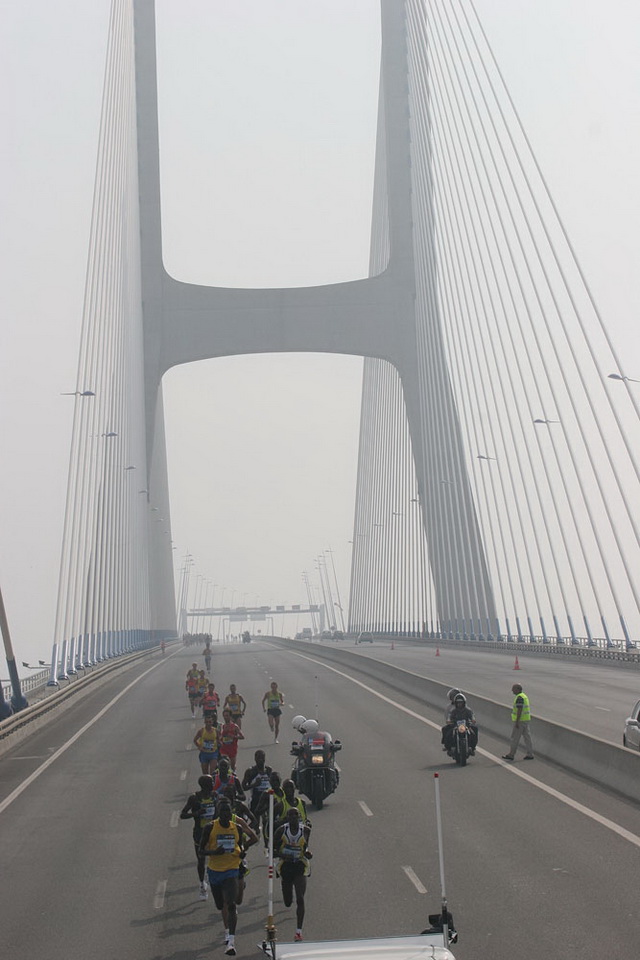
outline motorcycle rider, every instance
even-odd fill
[[[446,736],[445,736],[448,726],[448,718],[449,712],[453,704],[454,697],[461,692],[458,688],[453,688],[448,691],[447,698],[447,703],[444,710],[444,725],[441,729],[441,742],[443,751],[447,751],[446,740]]]
[[[466,697],[462,693],[458,692],[454,696],[452,705],[448,712],[448,722],[443,731],[445,746],[448,753],[452,750],[453,744],[453,737],[455,729],[457,723],[464,721],[467,725],[469,732],[469,751],[470,755],[474,755],[478,739],[478,730],[476,720],[472,710],[467,705]]]
[[[294,741],[290,753],[297,757],[296,765],[292,771],[291,778],[296,788],[307,794],[311,800],[311,795],[304,789],[299,775],[308,769],[308,765],[304,758],[305,748],[321,739],[325,741],[325,746],[323,751],[327,757],[327,764],[330,768],[332,780],[332,787],[328,792],[333,792],[339,781],[339,775],[333,763],[335,753],[342,748],[339,740],[334,741],[330,733],[319,730],[319,723],[313,719],[306,719],[301,716],[295,716],[292,722],[293,727],[300,732],[301,738],[299,742]]]

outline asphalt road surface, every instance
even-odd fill
[[[322,811],[311,812],[313,861],[307,896],[306,939],[419,933],[440,902],[433,773],[440,773],[448,899],[460,933],[457,960],[550,958],[627,960],[637,955],[640,927],[636,888],[640,871],[640,810],[613,794],[542,761],[506,765],[499,759],[506,743],[481,736],[480,750],[466,768],[457,768],[440,750],[440,714],[350,670],[321,663],[312,646],[295,652],[256,642],[215,649],[212,674],[222,696],[233,681],[248,702],[238,766],[240,774],[252,763],[255,748],[265,747],[268,763],[285,775],[290,771],[291,716],[318,714],[321,726],[343,741],[340,787]],[[195,731],[184,689],[184,677],[195,653],[181,649],[173,655],[149,660],[107,683],[0,759],[0,834],[3,866],[0,887],[1,943],[11,960],[114,960],[198,960],[224,956],[221,921],[210,900],[200,903],[190,823],[177,817],[200,772],[196,751],[190,747]],[[236,939],[239,957],[257,957],[266,917],[266,866],[260,847],[249,852],[251,870]],[[277,680],[286,697],[281,742],[274,745],[259,701],[273,679]],[[296,912],[284,908],[277,885],[275,915],[279,939],[292,940]],[[514,676],[505,663],[497,684],[506,701]],[[528,665],[521,678],[531,690]]]

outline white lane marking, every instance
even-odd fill
[[[475,752],[500,765],[511,774],[517,776],[580,813],[591,819],[622,838],[640,848],[640,836],[636,835],[622,827],[618,824],[588,808],[579,802],[516,768],[510,763],[501,759],[482,748],[477,747]],[[442,730],[441,726],[401,704],[382,694],[360,681],[327,664],[295,651],[294,655],[320,664],[330,671],[340,676],[370,693],[381,700],[438,731]]]
[[[59,748],[39,767],[10,793],[0,804],[0,814],[4,812],[14,800],[18,798],[27,787],[33,782],[60,756],[79,739],[81,735],[93,726],[99,720],[132,688],[151,672],[161,666],[163,660],[151,667],[129,684],[119,693],[88,722],[79,730],[64,744]]]
[[[170,825],[173,829],[178,825],[180,817],[179,815],[179,811],[173,811],[171,815],[170,821]]]
[[[358,803],[362,810],[365,815],[371,817],[373,816],[373,813],[364,801],[358,801]]]
[[[23,756],[11,757],[7,759],[14,760],[32,760],[45,759],[46,755],[35,755],[33,756]]]
[[[182,770],[184,771],[181,771],[179,779],[182,781],[186,780],[187,774],[187,770]]]
[[[597,706],[594,706],[594,710],[595,709],[605,712],[611,712],[611,709],[609,708],[605,708]]]
[[[161,909],[164,907],[164,903],[166,894],[166,890],[168,881],[166,880],[162,880],[158,882],[154,899],[154,909]]]
[[[188,751],[192,750],[194,745],[193,745],[192,741],[185,746],[186,751]]]
[[[427,890],[421,882],[413,870],[410,866],[403,866],[402,869],[408,878],[412,883],[418,892],[422,894],[426,894]]]

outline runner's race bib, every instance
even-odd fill
[[[219,834],[217,839],[218,845],[222,847],[226,852],[233,853],[235,849],[235,836],[232,834],[227,835],[225,834]]]

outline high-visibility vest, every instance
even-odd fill
[[[529,722],[531,718],[529,698],[527,696],[524,692],[519,692],[514,698],[511,716],[512,721],[515,722],[518,718],[517,710],[518,706],[517,702],[518,698],[522,698],[522,711],[520,717],[520,721],[525,722]]]

